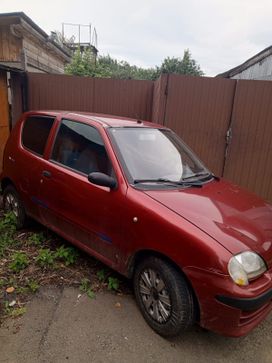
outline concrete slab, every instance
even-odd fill
[[[169,340],[164,339],[153,332],[144,321],[137,307],[133,296],[124,295],[120,296],[106,292],[97,294],[96,298],[91,300],[85,294],[78,298],[79,290],[72,288],[61,288],[47,287],[40,290],[28,305],[26,314],[20,320],[9,320],[0,328],[0,363],[52,363],[71,362],[75,363],[124,362],[165,362],[169,363],[184,362],[247,362],[272,363],[272,315],[260,326],[247,337],[236,339],[222,337],[202,330],[196,326],[182,336]]]

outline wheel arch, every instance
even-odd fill
[[[127,271],[127,275],[130,279],[133,278],[134,273],[137,265],[140,261],[146,258],[153,256],[157,257],[167,262],[177,270],[175,271],[177,271],[182,274],[182,275],[186,281],[192,292],[195,305],[196,309],[196,321],[200,321],[200,306],[199,301],[192,285],[190,281],[187,276],[179,265],[169,257],[164,254],[154,250],[148,249],[144,249],[146,250],[141,250],[136,252],[130,259],[128,265]]]
[[[4,177],[1,181],[1,188],[2,192],[3,192],[5,188],[9,185],[12,185],[15,189],[15,185],[11,179],[7,177]]]

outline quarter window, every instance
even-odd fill
[[[103,141],[97,129],[84,123],[68,120],[62,120],[56,139],[53,150],[51,160],[55,161],[72,169],[88,175],[90,172],[101,172],[112,176],[112,169],[111,164],[107,155]]]
[[[25,120],[23,128],[22,137],[22,143],[24,147],[37,154],[42,156],[44,153],[47,141],[49,134],[54,122],[54,118],[49,117],[45,117],[33,116],[35,117],[30,117]]]

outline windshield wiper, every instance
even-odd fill
[[[197,179],[199,180],[203,180],[209,178],[213,178],[217,180],[219,180],[219,177],[215,176],[213,173],[207,172],[199,172],[183,178],[183,180],[187,180],[193,178],[201,176],[205,178]]]
[[[145,183],[164,183],[174,185],[186,186],[191,187],[189,186],[196,187],[202,188],[202,184],[200,183],[190,182],[178,181],[174,181],[167,179],[163,178],[159,178],[157,179],[136,179],[134,180],[134,184]]]

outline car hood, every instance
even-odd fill
[[[248,250],[252,250],[258,253],[265,259],[268,266],[272,266],[272,206],[262,200],[255,195],[244,190],[237,186],[223,180],[217,181],[215,180],[208,183],[204,184],[202,188],[197,188],[191,187],[179,190],[151,190],[145,191],[150,197],[181,216],[205,232],[217,241],[233,254]]]

